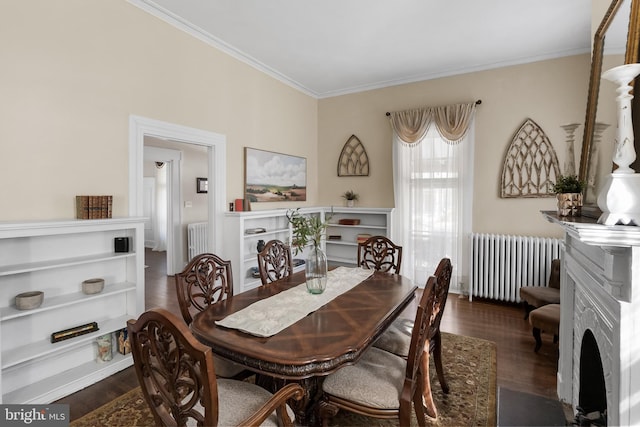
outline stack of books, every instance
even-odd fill
[[[76,219],[99,219],[112,218],[112,202],[113,196],[109,195],[98,195],[94,196],[90,195],[84,195],[80,196],[76,196]]]

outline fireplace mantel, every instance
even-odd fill
[[[637,402],[640,390],[640,227],[619,225],[609,226],[598,224],[595,219],[580,217],[558,217],[556,212],[542,211],[547,220],[562,227],[565,233],[561,273],[561,316],[557,392],[561,401],[571,404],[575,412],[579,405],[581,348],[586,331],[593,333],[600,354],[606,391],[607,425],[640,425],[640,406]]]
[[[571,233],[577,238],[586,244],[602,246],[623,247],[640,246],[640,227],[621,225],[605,226],[597,223],[596,219],[584,217],[559,217],[555,211],[542,211],[543,215],[551,222],[561,225],[567,233]]]

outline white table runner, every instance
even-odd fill
[[[223,319],[215,322],[217,325],[240,330],[256,336],[267,337],[274,335],[318,309],[343,293],[353,288],[373,274],[374,270],[358,268],[339,267],[328,272],[327,285],[326,290],[321,294],[311,294],[307,291],[305,283],[282,292],[266,299],[258,301],[243,309],[230,315]]]

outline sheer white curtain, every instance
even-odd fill
[[[423,287],[428,277],[433,274],[439,261],[444,257],[450,257],[454,268],[451,284],[451,290],[459,287],[460,282],[465,282],[468,275],[469,237],[471,230],[471,210],[473,199],[473,154],[474,128],[472,118],[465,135],[455,142],[445,140],[439,133],[435,121],[428,125],[426,132],[416,143],[407,144],[394,131],[393,150],[395,205],[394,216],[394,240],[403,247],[402,274],[410,278],[418,285]]]
[[[167,251],[167,212],[168,208],[167,193],[167,163],[165,163],[163,167],[156,169],[156,183],[155,187],[156,191],[155,198],[156,203],[155,208],[155,222],[154,226],[155,234],[155,246],[151,249],[154,251]]]

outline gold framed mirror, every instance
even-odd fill
[[[579,178],[587,184],[584,194],[585,204],[582,215],[598,218],[600,212],[596,204],[598,185],[613,168],[612,155],[616,127],[615,94],[613,87],[601,82],[602,71],[621,64],[638,62],[640,37],[640,0],[612,0],[594,36],[593,49],[582,149],[580,159]],[[634,97],[633,116],[636,152],[640,154],[640,97]],[[634,93],[640,93],[640,83],[637,78]],[[631,165],[637,172],[640,160]]]

